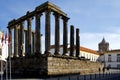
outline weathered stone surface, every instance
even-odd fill
[[[27,43],[28,39],[28,33],[29,32],[25,31],[25,55],[27,55],[28,51],[28,41]]]
[[[27,19],[27,24],[28,34],[28,38],[27,36],[28,40],[28,51],[27,56],[30,55],[31,55],[31,44],[32,46],[31,42],[32,30],[31,32],[32,26],[32,17],[31,17]],[[26,13],[29,14],[29,13],[30,12]]]
[[[80,40],[79,33],[79,29],[76,29],[76,57],[79,57],[80,51]]]
[[[74,26],[72,24],[70,27],[70,56],[74,56]]]
[[[63,16],[62,15],[63,23],[63,55],[67,55],[65,54],[69,51],[67,51],[68,39],[68,19],[70,18]]]
[[[41,19],[40,19],[42,15],[42,13],[38,13],[40,14],[36,14],[36,53],[40,53],[41,54],[42,53],[41,46]]]
[[[73,58],[57,57],[53,56],[49,57],[42,55],[40,56],[42,57],[31,57],[27,58],[27,57],[22,58],[18,58],[12,59],[12,74],[17,74],[22,75],[29,72],[29,74],[44,75],[48,76],[59,75],[74,74],[84,74],[97,73],[100,66],[101,69],[103,66],[103,64],[96,62],[86,61],[80,60],[77,58]],[[26,75],[28,75],[27,73]]]
[[[20,45],[19,48],[20,46],[20,54],[19,52],[20,56],[25,56],[23,49],[24,47],[24,21],[20,23],[20,43],[19,41]]]
[[[45,54],[49,54],[50,52],[49,53],[50,49],[50,32],[51,34],[50,29],[50,18],[51,10],[49,9],[48,8],[45,12]]]
[[[35,42],[36,39],[35,34],[36,33],[32,32],[32,53],[34,54],[36,50],[35,51],[36,47],[35,44],[36,40]]]
[[[18,75],[16,74],[23,75],[47,75],[47,58],[42,56],[43,57],[38,57],[40,58],[33,56],[35,57],[31,57],[27,58],[29,57],[18,58],[14,58],[10,59],[12,60],[11,66],[12,66],[11,70],[13,71],[11,71],[13,75],[14,74]]]
[[[16,20],[12,20],[9,24],[8,28],[11,30],[13,28],[15,29],[14,34],[14,54],[15,58],[12,58],[11,62],[11,69],[12,74],[25,75],[38,75],[38,76],[42,75],[46,76],[50,75],[56,75],[75,74],[83,74],[94,73],[98,71],[98,68],[102,66],[100,63],[87,61],[80,60],[78,57],[79,55],[77,51],[77,57],[78,58],[74,57],[74,28],[75,27],[71,26],[70,40],[70,56],[66,56],[65,55],[67,52],[67,45],[68,41],[67,36],[68,38],[67,24],[68,20],[67,15],[58,8],[55,5],[48,2],[47,2],[42,5],[37,7],[35,10],[36,11],[29,12],[24,16]],[[55,53],[58,54],[59,52],[59,40],[60,35],[59,30],[59,20],[62,15],[64,29],[63,32],[63,54],[65,56],[58,55],[52,55],[50,51],[51,36],[50,31],[51,26],[50,22],[51,12],[56,13],[55,16],[55,30],[56,28],[55,37]],[[43,12],[45,12],[45,53],[47,54],[40,54],[39,56],[37,55],[32,54],[31,55],[32,51],[31,49],[34,48],[34,46],[35,40],[30,37],[32,37],[32,18],[35,17],[36,17],[36,33],[35,31],[36,37],[36,52],[41,53],[40,42],[41,39],[40,38],[41,33],[40,30],[40,17]],[[21,22],[26,21],[27,21],[26,25],[24,26],[27,26],[27,30],[24,29],[25,33],[25,52],[27,56],[28,57],[18,57],[18,50],[22,46],[18,46],[18,40],[20,39],[21,45],[23,44],[24,39],[23,34],[24,36],[23,29],[24,24]],[[17,27],[20,23],[21,24],[20,28],[21,32],[21,36],[19,37],[18,35],[18,31]],[[78,40],[79,40],[77,37],[77,42],[75,43],[79,43]],[[12,31],[10,31],[8,32],[12,34]],[[77,32],[77,36],[78,38],[78,34]],[[76,46],[78,46],[77,48],[80,46],[78,45]],[[11,52],[12,54],[12,50],[11,48]],[[34,51],[34,49],[33,49],[33,53]],[[9,73],[10,70],[8,70]],[[34,37],[34,33],[33,35]],[[80,50],[76,50],[78,51]]]
[[[14,32],[14,57],[18,57],[18,25],[15,25]]]
[[[76,73],[81,74],[85,74],[94,73],[98,72],[98,68],[101,67],[102,69],[103,65],[101,63],[88,61],[84,61],[77,59],[76,60],[74,59],[63,58],[53,57],[48,57],[48,75],[56,75],[71,74],[78,74]]]
[[[9,37],[8,41],[9,41],[8,45],[9,49],[8,47],[9,52],[8,50],[8,55],[9,57],[13,57],[12,50],[12,30],[13,29],[9,28]]]
[[[59,51],[60,41],[60,23],[59,25],[60,21],[60,14],[59,14],[55,12],[54,14],[55,18],[55,55],[59,55]]]

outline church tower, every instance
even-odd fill
[[[109,50],[109,43],[105,41],[104,37],[102,41],[102,43],[101,41],[98,45],[99,52],[105,53],[104,52]]]

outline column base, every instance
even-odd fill
[[[70,57],[74,57],[76,56],[70,55]]]
[[[20,57],[18,56],[20,55],[16,55],[12,57],[17,58]]]
[[[66,54],[69,54],[67,53],[63,53],[62,56],[70,56]]]
[[[41,56],[42,54],[39,52],[35,52],[36,57],[37,56]]]
[[[44,52],[45,56],[52,56],[52,55],[50,51],[46,51]]]
[[[60,55],[60,52],[55,52],[54,55]]]
[[[18,58],[20,56],[13,56],[14,59]]]

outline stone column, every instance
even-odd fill
[[[63,21],[63,55],[67,55],[65,54],[69,51],[67,51],[68,39],[68,21],[70,19],[64,16],[62,17]]]
[[[35,32],[32,32],[32,53],[35,53]]]
[[[24,21],[20,23],[20,56],[24,56],[25,55],[24,52]]]
[[[74,56],[74,26],[72,25],[69,27],[71,28],[70,31],[70,56]]]
[[[21,56],[21,52],[20,43],[20,24],[18,27],[18,35],[17,33],[18,39],[18,56],[20,57]]]
[[[17,30],[18,26],[19,25],[15,25],[14,30],[14,57],[18,57],[18,28]]]
[[[41,12],[40,14],[36,14],[36,53],[40,53],[41,54],[42,53],[41,48],[41,36],[40,38],[41,32],[40,19],[40,18],[42,14]]]
[[[59,50],[60,42],[59,38],[60,40],[60,27],[59,29],[60,25],[59,22],[60,24],[60,14],[55,12],[54,11],[55,21],[55,55],[59,55]]]
[[[48,8],[45,12],[45,54],[49,55],[50,53],[50,32],[51,34],[50,29],[50,18],[51,10],[49,9]]]
[[[77,27],[76,32],[76,57],[79,57],[80,51],[80,42],[79,33],[79,29]]]
[[[9,28],[9,36],[8,43],[9,49],[8,47],[9,53],[8,51],[9,55],[8,53],[9,57],[12,57],[12,30],[13,29]]]
[[[27,32],[28,34],[27,30],[23,31],[25,32],[25,55],[29,54],[28,53],[28,43],[27,39],[28,35]]]
[[[31,29],[32,25],[32,18],[28,18],[27,21],[28,34],[28,54],[26,55],[31,55],[31,37],[32,33]]]

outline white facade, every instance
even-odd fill
[[[80,51],[80,57],[85,57],[85,59],[89,59],[91,61],[97,61],[99,56],[101,56],[99,54],[95,54],[90,52],[82,51]]]
[[[104,62],[104,66],[106,67],[115,68],[120,68],[120,50],[111,50],[106,52],[101,56],[99,57],[101,58],[99,58],[101,62]]]
[[[98,59],[100,55],[98,52],[84,47],[80,47],[80,53],[79,57],[90,60],[90,61],[94,61],[94,62],[98,61]],[[55,52],[53,44],[51,48],[51,53],[53,53],[54,55]],[[60,49],[60,53],[63,54],[63,46],[61,44]],[[68,48],[68,53],[65,55],[69,55],[70,51]],[[75,57],[76,50],[74,48],[74,55]],[[68,47],[69,49],[69,46]]]
[[[5,34],[2,31],[0,31],[0,60],[3,60],[6,61],[7,56],[8,57],[8,38],[6,38],[6,40],[5,40]],[[2,41],[2,37],[4,37],[4,40]],[[4,36],[3,35],[4,35]]]
[[[83,58],[87,59],[91,61],[95,61],[94,62],[98,61],[98,59],[100,55],[101,54],[96,51],[85,47],[82,47],[81,45],[80,50],[80,57],[85,57]]]

